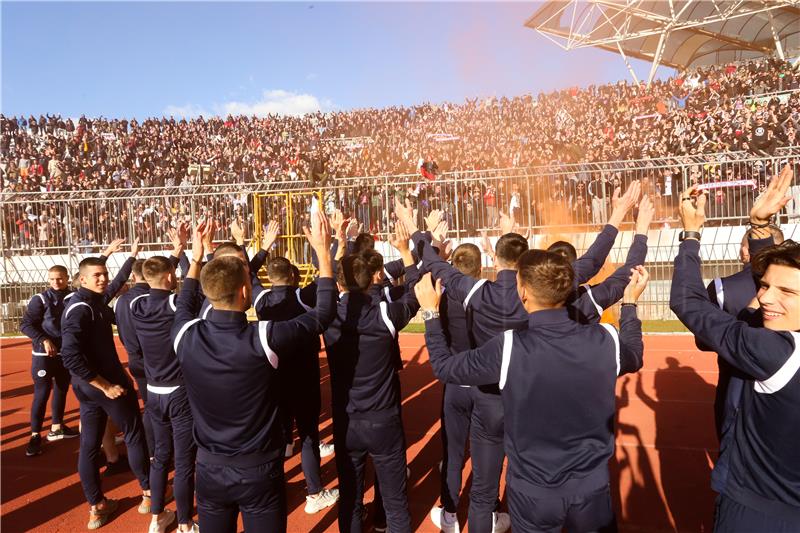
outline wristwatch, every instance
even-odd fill
[[[439,313],[438,311],[428,310],[423,310],[422,313],[422,319],[425,321],[433,319],[439,318]]]
[[[700,241],[701,237],[701,233],[698,231],[684,231],[679,232],[679,241],[682,242],[688,239],[695,239]]]

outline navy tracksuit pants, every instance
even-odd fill
[[[411,529],[407,495],[405,438],[400,414],[374,415],[369,419],[351,418],[345,413],[334,413],[334,442],[336,449],[336,461],[339,478],[340,499],[338,505],[338,523],[340,533],[358,533],[362,531],[364,479],[364,470],[368,453],[372,459],[377,477],[380,481],[381,493],[389,532],[398,533],[410,533]]]
[[[142,420],[136,395],[133,391],[133,384],[129,381],[122,385],[128,392],[115,399],[110,399],[98,389],[84,382],[73,382],[73,390],[80,403],[81,432],[78,467],[81,483],[87,500],[92,506],[103,500],[104,496],[101,485],[97,459],[100,453],[100,448],[108,417],[110,417],[116,426],[123,432],[128,453],[128,461],[143,490],[149,490],[149,461]]]
[[[155,443],[152,424],[150,420],[146,415],[143,419],[144,428],[147,445],[150,457],[154,457],[155,451]],[[145,377],[138,377],[134,376],[139,397],[142,399],[146,413],[148,398],[148,392],[146,387],[147,383]]]
[[[617,531],[609,484],[587,493],[566,496],[554,493],[551,497],[541,493],[536,495],[515,488],[510,482],[506,489],[513,531],[559,533],[564,529],[568,532],[582,533],[586,532],[613,533]]]
[[[174,496],[176,504],[178,524],[190,524],[193,513],[196,447],[193,436],[193,419],[185,387],[181,387],[167,394],[160,394],[149,391],[148,401],[145,416],[150,419],[154,433],[155,443],[155,453],[150,468],[150,478],[152,498],[152,514],[160,514],[164,508],[164,498],[166,491],[169,462],[174,448],[175,473],[174,478]]]
[[[795,533],[800,530],[800,522],[786,520],[774,515],[743,505],[723,494],[717,496],[716,507],[714,533],[744,533],[759,532],[782,533]]]
[[[52,424],[62,424],[67,394],[71,378],[69,372],[64,367],[60,356],[51,357],[34,355],[32,359],[31,371],[34,387],[34,396],[31,411],[31,433],[41,433],[45,416],[47,402],[52,392],[51,407],[51,416]]]
[[[242,456],[228,458],[210,455],[202,450],[197,450],[196,483],[199,523],[204,531],[216,533],[236,533],[238,513],[242,514],[244,528],[245,532],[272,533],[286,532],[287,522],[286,495],[284,482],[283,461],[281,456],[264,463],[254,464],[247,464]]]
[[[306,482],[308,495],[318,494],[323,488],[320,471],[319,428],[319,421],[321,406],[319,365],[318,359],[303,368],[290,368],[282,375],[280,397],[280,409],[284,433],[287,444],[293,443],[292,427],[295,422],[301,444],[301,465]]]
[[[463,387],[452,384],[445,384],[444,389],[442,409],[442,424],[443,458],[441,472],[441,501],[444,508],[447,512],[456,513],[459,502],[462,482],[462,473],[465,459],[466,445],[469,436],[470,424],[473,414],[474,400],[470,387]]]
[[[469,530],[473,533],[493,533],[493,514],[499,506],[499,486],[504,457],[504,440],[503,407],[500,395],[481,391],[481,387],[471,387],[469,390],[473,400],[473,413],[470,431],[470,450],[472,462],[472,482],[468,515]]]

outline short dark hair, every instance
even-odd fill
[[[143,260],[143,264],[140,268],[140,276],[142,276],[148,281],[157,279],[166,274],[175,270],[169,259],[163,256],[154,256],[146,260]]]
[[[556,241],[547,248],[547,251],[560,254],[571,264],[577,260],[577,252],[575,248],[571,243],[564,241]]]
[[[293,275],[291,262],[287,259],[283,257],[275,257],[268,262],[267,269],[267,274],[271,283],[282,282],[291,284]]]
[[[293,277],[292,284],[298,287],[301,279],[301,274],[299,269],[296,265],[292,264],[291,267]]]
[[[51,272],[57,271],[63,275],[63,276],[68,277],[68,271],[66,267],[62,265],[54,265],[48,269],[48,273]]]
[[[565,303],[573,291],[574,273],[571,263],[562,255],[552,252],[534,249],[524,252],[519,258],[517,266],[518,275],[522,284],[533,292],[535,298],[542,304],[555,306]]]
[[[482,266],[481,253],[480,249],[476,245],[469,243],[463,243],[454,250],[451,258],[453,266],[462,273],[476,278],[480,276]]]
[[[516,233],[509,233],[500,237],[496,243],[495,252],[497,258],[508,264],[516,264],[522,254],[528,250],[528,242],[524,237]]]
[[[136,259],[132,267],[132,271],[134,275],[135,275],[139,278],[143,278],[143,266],[146,260],[144,259]]]
[[[354,242],[354,253],[361,253],[367,250],[374,249],[374,245],[375,243],[373,235],[368,233],[360,233],[356,238]]]
[[[384,266],[384,262],[383,257],[380,253],[373,249],[368,249],[359,254],[362,255],[367,262],[370,271],[370,275],[373,276],[382,270]]]
[[[372,283],[372,277],[371,268],[367,259],[361,254],[352,254],[344,257],[341,261],[337,274],[337,281],[341,286],[346,287],[349,291],[360,292],[366,291]]]
[[[237,293],[246,282],[247,278],[247,273],[244,265],[237,257],[224,256],[214,259],[205,265],[201,271],[200,281],[203,292],[212,303],[220,303],[224,305],[230,305],[234,303]]]
[[[751,260],[751,268],[754,276],[758,281],[765,273],[769,266],[774,265],[780,265],[800,269],[800,244],[792,240],[786,240],[780,244],[767,247],[759,251]]]
[[[213,258],[231,255],[237,255],[243,253],[243,249],[238,245],[232,242],[224,242],[217,246],[213,253]]]
[[[87,257],[82,260],[79,264],[79,271],[82,273],[86,267],[101,266],[106,266],[106,262],[105,258],[97,257],[91,256],[93,257]]]

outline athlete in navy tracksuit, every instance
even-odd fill
[[[445,384],[441,410],[443,451],[441,467],[441,480],[440,497],[442,506],[432,508],[431,519],[437,527],[443,530],[460,530],[456,516],[462,484],[462,474],[470,425],[473,413],[474,403],[469,386],[458,384]],[[470,349],[473,344],[470,339],[468,312],[460,301],[455,300],[444,287],[440,308],[442,326],[448,346],[452,352],[457,353]],[[477,246],[470,244],[462,244],[453,251],[452,263],[463,274],[478,278],[481,272],[481,253]]]
[[[108,273],[103,259],[87,258],[80,262],[81,287],[70,300],[62,318],[62,357],[65,367],[70,371],[74,393],[79,400],[82,426],[78,468],[84,492],[91,506],[89,528],[93,529],[105,523],[116,506],[115,502],[104,498],[96,462],[108,416],[123,431],[128,452],[129,463],[143,490],[149,493],[148,471],[149,459],[138,403],[132,384],[117,355],[112,330],[114,314],[107,304],[113,295],[108,288]],[[115,280],[127,281],[135,257],[130,257]]]
[[[577,531],[613,531],[615,524],[610,495],[608,461],[614,449],[614,429],[608,422],[614,418],[616,377],[641,368],[643,350],[641,327],[633,305],[623,305],[620,334],[609,324],[582,325],[571,319],[564,305],[572,292],[572,268],[561,255],[532,249],[519,257],[520,297],[527,313],[527,324],[515,331],[510,329],[477,348],[454,355],[447,346],[446,339],[436,312],[439,298],[424,279],[418,294],[426,324],[426,340],[435,376],[450,383],[480,385],[498,382],[504,409],[505,450],[508,456],[507,489],[512,524],[515,531],[561,531],[562,527]],[[640,283],[638,293],[628,297],[632,304],[644,288],[645,281]],[[630,285],[639,283],[636,275]]]
[[[153,522],[168,525],[175,518],[169,511],[163,516],[170,458],[174,455],[175,470],[174,481],[174,495],[177,508],[178,523],[183,530],[189,530],[192,526],[196,445],[193,439],[193,419],[180,366],[171,343],[171,334],[176,308],[176,295],[172,292],[176,286],[175,260],[157,256],[147,260],[143,266],[143,273],[150,287],[148,293],[137,296],[129,303],[129,314],[134,336],[129,347],[142,354],[148,398],[145,415],[150,420],[154,434],[155,448],[150,468],[150,479],[152,499],[151,513],[154,517]]]
[[[725,451],[733,437],[732,429],[741,400],[742,391],[748,376],[730,364],[724,358],[717,356],[719,372],[714,404],[715,426],[719,443],[719,456],[712,471],[711,486],[717,492],[723,492],[728,470],[728,455]],[[754,321],[759,325],[760,316],[748,307],[756,296],[757,288],[749,262],[740,272],[723,278],[716,278],[708,284],[707,291],[710,301],[730,315],[749,322]],[[770,237],[765,239],[748,239],[748,249],[753,257],[761,250],[774,244],[774,239]],[[698,349],[707,350],[711,349],[696,338]]]
[[[441,259],[431,246],[424,246],[425,236],[417,231],[412,238],[418,249],[422,249],[423,268],[430,271],[436,279],[441,279],[452,297],[461,302],[464,308],[471,311],[470,329],[477,348],[498,334],[508,329],[525,327],[527,316],[516,293],[516,276],[515,263],[520,254],[527,249],[527,241],[521,236],[513,233],[502,236],[497,244],[497,256],[502,265],[494,282],[465,276]],[[497,385],[483,384],[470,389],[474,403],[472,422],[470,428],[470,441],[473,475],[468,518],[471,530],[480,533],[490,533],[498,529],[507,529],[508,518],[496,512],[499,494],[499,483],[503,460],[503,408]],[[604,263],[618,232],[615,226],[606,225],[587,252],[574,263],[574,289],[594,276]]]
[[[292,351],[292,357],[284,358],[278,370],[282,413],[284,429],[288,429],[287,442],[292,443],[291,435],[292,421],[296,421],[301,447],[301,464],[308,491],[306,512],[313,513],[336,502],[338,490],[324,490],[320,474],[319,419],[321,408],[319,359],[320,343],[319,336],[310,335],[297,342]],[[268,275],[272,285],[269,290],[262,290],[254,300],[254,308],[259,320],[280,322],[291,320],[309,311],[312,307],[303,302],[303,294],[309,292],[293,285],[294,275],[291,263],[286,258],[276,257],[268,263]],[[253,278],[254,283],[260,285],[258,278]]]
[[[676,259],[670,299],[671,309],[699,340],[748,377],[744,382],[741,400],[732,431],[733,437],[727,449],[729,473],[717,502],[715,532],[768,531],[772,533],[795,532],[800,530],[800,411],[800,308],[800,245],[787,241],[781,245],[763,251],[754,259],[753,272],[761,277],[758,298],[765,327],[753,327],[725,312],[709,301],[702,283],[699,240],[689,238],[681,243]],[[701,227],[699,223],[686,226],[690,231]]]
[[[367,291],[373,279],[374,263],[369,258],[377,254],[373,249],[359,254],[345,256],[337,272],[339,285],[345,292],[340,298],[335,319],[324,335],[331,375],[334,434],[340,489],[339,514],[339,530],[345,533],[362,531],[363,512],[363,475],[367,454],[371,456],[378,477],[389,530],[395,533],[409,532],[411,528],[406,489],[406,456],[404,432],[400,415],[400,385],[396,367],[395,337],[419,309],[412,291],[408,291],[399,301],[375,303]],[[402,237],[396,241],[406,265],[405,282],[408,289],[418,280],[418,272],[408,247],[407,233],[404,244]]]
[[[205,266],[202,273],[203,292],[214,307],[205,320],[195,317],[200,308],[202,297],[197,279],[202,252],[193,244],[193,263],[178,299],[172,335],[174,349],[180,364],[194,419],[194,435],[197,446],[196,482],[199,517],[204,530],[226,533],[236,530],[237,516],[241,510],[246,530],[266,533],[286,530],[286,509],[282,459],[284,443],[278,409],[277,370],[280,357],[291,357],[295,344],[306,337],[318,335],[327,327],[334,314],[335,291],[330,261],[320,261],[320,277],[317,281],[317,308],[286,322],[261,321],[249,325],[245,312],[250,306],[252,296],[249,273],[239,258],[223,257],[215,259]],[[312,219],[312,244],[316,250],[327,250],[330,242],[329,228],[323,215],[316,213]]]
[[[70,380],[69,373],[64,367],[60,356],[61,340],[60,322],[65,304],[73,294],[68,287],[69,279],[66,267],[59,265],[49,268],[48,273],[49,288],[31,298],[20,325],[20,330],[32,340],[32,358],[31,373],[34,385],[34,395],[31,411],[31,437],[26,450],[26,456],[34,456],[41,453],[41,434],[47,401],[52,390],[51,417],[51,429],[47,436],[48,441],[77,437],[78,433],[63,424],[66,397]]]

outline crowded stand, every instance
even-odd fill
[[[117,235],[138,239],[147,246],[167,241],[167,230],[195,215],[187,195],[202,186],[226,184],[225,194],[203,197],[201,211],[216,213],[222,229],[238,218],[248,235],[255,233],[252,199],[237,192],[256,187],[328,187],[325,203],[358,219],[371,233],[389,233],[389,208],[394,195],[410,195],[422,215],[441,209],[451,226],[470,236],[495,226],[500,212],[511,212],[523,226],[538,227],[563,224],[600,226],[606,221],[614,191],[638,179],[656,207],[657,224],[677,220],[678,197],[686,186],[724,182],[725,186],[714,189],[709,205],[709,223],[740,223],[777,169],[782,150],[795,146],[800,119],[800,74],[789,62],[768,58],[737,64],[695,68],[647,87],[624,82],[510,98],[471,100],[459,105],[449,103],[288,116],[175,119],[73,119],[57,116],[3,117],[0,144],[3,193],[43,192],[38,201],[4,210],[3,231],[11,249],[44,255],[49,249],[68,248],[73,253],[94,251]],[[132,209],[122,209],[110,191],[93,204],[60,202],[52,193],[116,188],[116,194],[163,186],[171,191],[160,198],[132,200]],[[307,213],[310,198],[272,199],[269,211],[283,224],[283,234],[301,235],[307,214],[289,222],[288,212]],[[786,207],[789,219],[800,217],[800,186],[790,192],[798,197]]]

